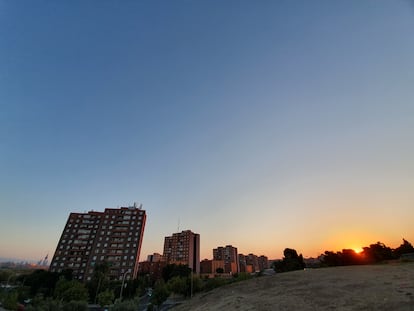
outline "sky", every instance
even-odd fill
[[[391,247],[400,246],[403,237],[414,244],[414,36],[414,3],[406,0],[396,1],[230,1],[12,1],[0,0],[0,257],[40,260],[46,255],[52,256],[70,212],[85,212],[141,203],[148,214],[140,259],[154,252],[162,253],[164,237],[187,228],[201,235],[201,258],[212,258],[212,248],[232,244],[240,252],[281,258],[286,247],[294,248],[305,256],[317,256],[327,250],[362,247],[380,241]]]

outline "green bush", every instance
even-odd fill
[[[203,290],[208,291],[221,286],[225,285],[229,283],[228,280],[221,278],[213,278],[205,280],[205,282],[203,288]]]
[[[170,293],[166,285],[163,281],[164,280],[159,280],[155,285],[155,290],[154,288],[153,294],[151,298],[151,303],[158,306],[159,305],[161,305],[168,297]]]
[[[3,304],[4,308],[12,310],[16,310],[17,306],[17,301],[18,295],[17,291],[12,291],[8,293],[7,293],[4,299]]]
[[[111,305],[115,297],[114,294],[114,292],[108,289],[104,291],[100,293],[99,293],[97,298],[98,300],[98,304],[101,306]]]

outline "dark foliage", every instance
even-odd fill
[[[191,269],[186,265],[169,264],[163,268],[162,273],[162,277],[165,282],[168,282],[171,278],[176,277],[188,277],[191,273]]]
[[[367,247],[364,247],[362,253],[357,253],[353,250],[345,249],[340,252],[325,251],[322,262],[324,266],[339,266],[350,265],[371,264],[380,263],[389,260],[398,259],[402,254],[407,253],[414,252],[414,249],[410,242],[404,239],[403,238],[403,243],[399,247],[394,250],[382,243],[378,242]]]
[[[397,248],[394,251],[394,253],[396,257],[400,257],[402,254],[413,253],[414,253],[414,248],[411,243],[404,239],[403,238],[403,243]]]
[[[391,248],[380,242],[375,243],[377,244],[372,244],[368,247],[364,247],[363,250],[362,254],[365,258],[365,262],[368,263],[377,263],[385,260],[389,260],[394,259],[396,258]]]
[[[51,272],[43,270],[37,270],[30,274],[25,277],[25,285],[30,287],[30,294],[34,296],[39,293],[43,294],[45,296],[52,296],[54,291],[55,286],[60,277],[60,273]]]
[[[284,251],[284,256],[283,260],[277,261],[274,264],[274,270],[277,272],[285,272],[297,270],[303,270],[305,267],[305,265],[302,254],[298,255],[295,249],[286,248]]]

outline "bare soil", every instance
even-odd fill
[[[176,307],[173,311],[196,310],[295,310],[403,310],[414,310],[414,263],[389,263],[389,264],[365,266],[354,266],[314,269],[309,269],[260,277],[214,289],[210,292],[200,293],[191,299]]]

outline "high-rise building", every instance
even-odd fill
[[[138,270],[138,265],[146,218],[146,214],[141,205],[139,207],[134,203],[132,207],[108,208],[103,212],[91,211],[87,213],[71,213],[68,219],[58,244],[50,266],[50,271],[55,272],[60,272],[66,269],[72,269],[74,277],[80,280],[90,280],[94,272],[94,267],[99,264],[104,262],[108,263],[109,269],[109,277],[113,280],[118,280],[135,278]]]
[[[251,253],[246,256],[246,261],[247,265],[251,265],[253,269],[253,272],[258,272],[260,271],[258,259],[258,256],[254,254]]]
[[[192,269],[193,272],[198,274],[200,271],[200,235],[189,230],[187,230],[180,233],[175,233],[171,236],[165,237],[164,246],[164,250],[163,255],[168,264],[172,263],[188,265],[188,267]]]
[[[233,245],[228,245],[224,247],[219,247],[215,249],[213,249],[213,259],[216,260],[223,260],[224,262],[224,272],[227,273],[233,273],[231,274],[237,273],[240,271],[238,257],[237,248],[232,246]]]

